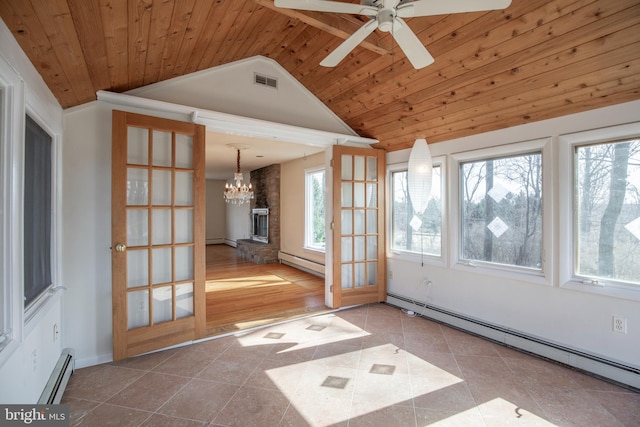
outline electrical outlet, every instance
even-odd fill
[[[628,333],[627,332],[627,323],[626,318],[619,317],[617,316],[613,316],[613,321],[612,328],[613,332],[624,334]]]
[[[32,367],[32,371],[35,372],[36,372],[37,368],[37,349],[34,349],[31,354]]]
[[[389,271],[389,279],[393,279],[394,277],[393,271]]]
[[[56,342],[58,338],[59,334],[59,329],[57,323],[53,325],[53,342]]]

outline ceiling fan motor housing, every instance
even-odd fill
[[[390,32],[393,28],[393,22],[395,18],[396,14],[395,9],[381,9],[378,13],[376,18],[378,22],[378,30],[385,32]]]

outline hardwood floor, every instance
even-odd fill
[[[235,248],[225,245],[206,245],[206,295],[207,335],[217,335],[306,315],[310,313],[329,310],[324,304],[324,279],[280,263],[259,265],[237,257]]]

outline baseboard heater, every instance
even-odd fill
[[[285,252],[279,251],[278,254],[278,258],[281,263],[297,268],[315,275],[320,277],[324,277],[325,272],[323,264],[304,258],[291,254]]]
[[[62,351],[62,352],[46,385],[39,399],[38,404],[58,404],[61,400],[65,389],[70,377],[74,370],[74,364],[75,362],[73,349],[67,348]]]
[[[430,319],[516,349],[558,362],[590,373],[596,376],[613,381],[636,391],[640,391],[640,368],[628,365],[548,341],[500,326],[488,323],[434,306],[413,300],[397,294],[388,293],[386,302],[391,305],[413,311],[417,314]]]

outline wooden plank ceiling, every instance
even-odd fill
[[[363,23],[363,17],[279,9],[269,0],[0,0],[0,15],[64,109],[94,100],[99,89],[119,92],[256,55],[273,58],[362,136],[379,139],[379,147],[391,151],[411,147],[415,138],[424,137],[431,143],[640,99],[640,1],[631,0],[514,0],[507,10],[415,18],[406,20],[435,58],[435,64],[415,71],[387,34],[377,31],[335,68],[320,67],[320,61]]]

